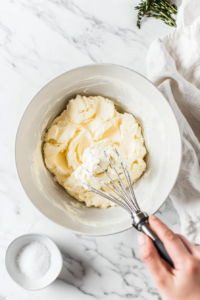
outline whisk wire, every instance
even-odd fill
[[[125,201],[126,201],[125,197],[124,196],[120,190],[117,185],[111,177],[110,175],[109,177],[109,175],[103,167],[99,164],[98,165],[102,170],[106,176],[110,179],[114,187],[118,192],[118,193],[113,189],[114,192]],[[111,189],[110,186],[109,188]]]
[[[122,182],[120,177],[114,166],[114,165],[111,160],[108,156],[106,152],[104,150],[104,154],[109,161],[117,176],[119,180],[118,184],[119,184],[122,190],[122,191],[119,189],[117,185],[111,177],[101,165],[99,163],[98,165],[104,173],[110,180],[113,186],[113,189],[109,186],[105,184],[106,183],[94,174],[88,171],[87,169],[83,168],[84,169],[99,181],[104,185],[106,186],[122,199],[125,203],[127,207],[128,205],[129,210],[135,210],[135,209],[131,200],[129,197],[128,193],[126,192],[126,188],[124,187],[123,182]],[[125,193],[124,195],[122,192],[123,190]]]
[[[128,187],[130,192],[130,194],[132,194],[131,191],[132,184],[131,181],[129,182],[127,174],[128,169],[126,165],[126,170],[123,163],[121,157],[118,152],[116,148],[115,151],[119,158],[120,162],[123,172],[124,175],[127,182]],[[132,199],[131,200],[131,204],[133,205],[135,212],[137,209],[137,207],[133,201],[133,199],[135,200],[134,198]]]
[[[109,193],[103,190],[103,193],[96,189],[91,186],[85,182],[83,184],[90,188],[92,192],[93,192],[113,202],[123,208],[127,210],[127,212],[131,213],[130,212],[130,211],[128,207],[127,208],[126,204],[119,200]],[[109,196],[106,195],[109,194]]]
[[[87,170],[86,168],[82,167],[82,168],[86,171],[92,176],[95,178],[101,183],[112,191],[118,196],[124,200],[126,204],[126,200],[120,190],[119,190],[117,186],[111,178],[103,168],[101,166],[102,170],[104,170],[106,175],[112,180],[112,182],[117,190],[122,194],[120,196],[115,189],[113,189],[102,180],[97,176],[93,173]],[[96,191],[98,191],[97,189]]]
[[[112,161],[108,156],[106,152],[104,151],[105,156],[107,157],[111,165],[117,176],[119,180],[119,183],[122,189],[123,190],[126,197],[126,200],[127,206],[128,204],[131,210],[135,208],[133,208],[133,203],[123,183]]]
[[[117,150],[116,148],[115,151],[117,153],[118,157],[119,157],[123,172],[127,182],[131,196],[132,196],[132,201],[130,202],[132,202],[134,206],[136,211],[141,209],[139,207],[134,193],[132,184],[131,179],[130,173],[128,169],[127,164],[124,168],[124,164],[118,151]],[[134,203],[133,201],[134,199]]]
[[[131,190],[131,194],[133,199],[134,199],[134,203],[138,211],[140,210],[140,207],[139,206],[136,198],[135,195],[132,184],[129,170],[128,169],[127,167],[126,169],[128,176],[129,182],[129,186]]]
[[[127,182],[128,187],[130,192],[130,195],[128,192],[122,180],[113,163],[111,159],[107,154],[105,150],[104,152],[105,156],[109,160],[110,164],[119,180],[118,183],[121,188],[122,189],[118,188],[117,184],[111,177],[105,169],[99,164],[98,165],[106,176],[108,177],[113,187],[113,188],[109,185],[107,184],[100,178],[82,166],[83,171],[84,170],[99,181],[103,186],[105,186],[111,191],[118,197],[120,198],[120,200],[110,193],[101,188],[101,191],[96,189],[90,185],[85,182],[84,183],[85,185],[91,189],[91,191],[113,202],[121,207],[125,209],[131,214],[138,211],[139,207],[137,202],[135,196],[132,185],[130,174],[127,165],[125,168],[120,155],[116,148],[115,150],[116,154],[118,155],[124,176]]]
[[[128,199],[127,197],[126,202],[129,207],[131,211],[135,211],[135,208],[133,203],[131,199],[129,197]],[[126,189],[123,183],[122,184],[119,182],[120,187],[123,189],[125,188]]]
[[[126,203],[125,203],[122,201],[121,201],[108,192],[102,189],[101,188],[102,191],[110,196],[110,198],[112,198],[114,203],[115,203],[120,206],[123,207],[131,214],[130,210]]]

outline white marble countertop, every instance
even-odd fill
[[[0,2],[0,35],[1,89],[0,147],[1,151],[0,186],[0,300],[30,300],[34,299],[63,300],[69,299],[76,300],[90,300],[94,299],[109,300],[133,299],[144,300],[156,300],[161,299],[149,272],[139,256],[137,241],[137,231],[131,230],[112,236],[96,238],[80,236],[74,234],[56,225],[39,213],[27,198],[16,174],[14,155],[14,146],[16,131],[20,118],[25,108],[36,92],[45,84],[54,77],[68,70],[85,64],[102,63],[112,63],[126,66],[146,75],[145,61],[149,46],[153,40],[174,30],[157,20],[149,19],[143,23],[140,31],[136,26],[136,12],[133,7],[138,4],[139,0],[49,0],[9,0]],[[13,282],[7,273],[4,265],[5,251],[10,242],[18,236],[30,232],[44,233],[51,237],[62,250],[66,272],[65,281],[57,280],[46,289],[36,292],[25,291]],[[176,232],[180,231],[179,219],[171,203],[168,199],[157,214],[168,225]]]

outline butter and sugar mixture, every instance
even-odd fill
[[[47,168],[52,172],[56,179],[67,191],[67,192],[78,200],[85,203],[88,207],[94,206],[102,208],[106,208],[110,206],[115,206],[115,204],[104,198],[91,192],[84,183],[85,182],[99,190],[102,186],[98,180],[88,174],[85,168],[99,177],[109,185],[110,183],[108,178],[98,166],[100,164],[106,170],[113,180],[117,180],[116,176],[105,155],[105,151],[112,160],[124,183],[126,186],[126,182],[124,178],[118,156],[116,154],[115,149],[116,147],[128,167],[130,172],[132,182],[136,181],[146,169],[144,158],[146,151],[140,125],[136,121],[132,115],[127,113],[122,114],[116,110],[113,102],[100,96],[88,97],[77,95],[75,99],[70,100],[66,108],[50,125],[44,139],[44,157]]]

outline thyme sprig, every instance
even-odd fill
[[[141,19],[145,16],[149,17],[153,17],[157,19],[161,19],[166,24],[172,27],[176,27],[176,22],[174,18],[170,15],[172,14],[176,15],[177,13],[177,7],[175,4],[171,4],[169,0],[141,0],[141,2],[137,7],[136,5],[135,9],[138,10],[137,22],[137,26],[140,30]]]

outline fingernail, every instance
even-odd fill
[[[146,235],[144,234],[139,234],[138,238],[138,242],[140,246],[141,245],[145,243],[146,239]]]
[[[150,218],[153,220],[157,220],[157,217],[155,215],[151,215]]]

